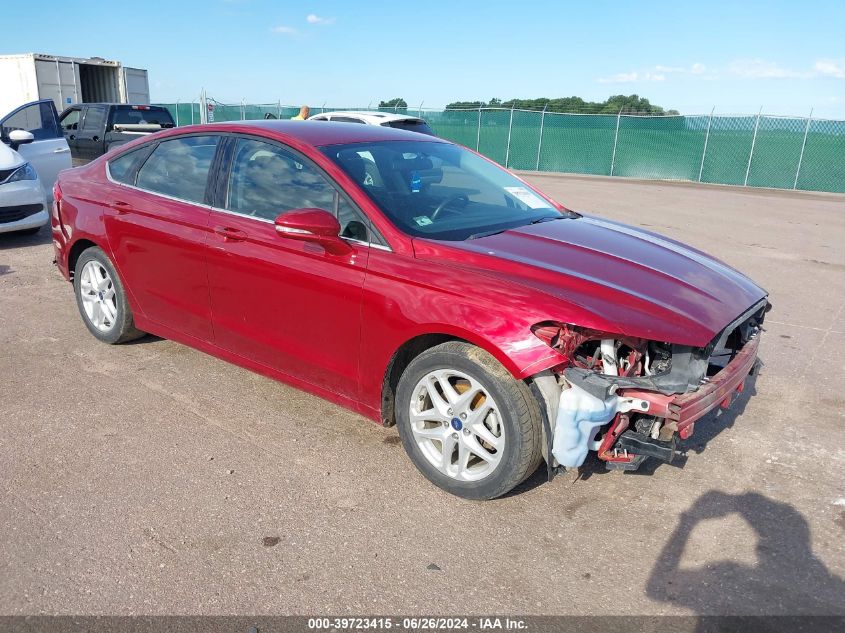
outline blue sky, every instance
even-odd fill
[[[637,93],[662,106],[686,113],[750,113],[760,109],[772,114],[806,115],[813,106],[815,116],[845,118],[845,1],[729,2],[718,1],[665,3],[463,0],[412,2],[317,0],[243,0],[86,2],[71,13],[67,2],[41,0],[35,9],[23,2],[6,3],[0,53],[38,52],[85,57],[97,55],[149,70],[153,101],[191,100],[204,88],[217,100],[359,107],[401,95],[413,106],[434,107],[458,100],[575,96],[601,101],[609,95]]]

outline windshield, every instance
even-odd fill
[[[388,141],[323,147],[322,151],[356,181],[372,200],[399,229],[412,236],[455,241],[470,239],[539,221],[572,216],[567,212],[559,211],[510,173],[461,147],[446,143],[418,141]]]

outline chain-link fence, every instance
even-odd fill
[[[793,118],[765,115],[718,115],[668,116],[572,114],[496,108],[465,110],[388,109],[381,111],[406,113],[426,119],[437,135],[474,149],[510,169],[606,175],[639,178],[834,192],[845,192],[845,121],[810,118]],[[208,100],[214,122],[268,118],[289,118],[297,114],[300,107],[277,104],[224,104]],[[165,104],[179,126],[200,122],[200,103]],[[328,111],[369,109],[363,108],[313,107],[312,114]]]

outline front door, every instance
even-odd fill
[[[299,379],[347,397],[358,396],[358,362],[362,292],[369,252],[364,218],[316,166],[302,156],[283,146],[250,138],[231,139],[234,144],[224,190],[211,213],[212,234],[208,254],[209,283],[216,344],[228,350]],[[274,219],[282,212],[297,208],[321,208],[336,214],[341,224],[341,235],[351,236],[348,251],[334,255],[317,244],[289,239],[276,232]]]
[[[169,139],[160,142],[146,160],[147,146],[128,152],[109,162],[109,175],[117,183],[109,196],[109,208],[104,215],[110,244],[119,272],[125,279],[143,315],[161,325],[203,341],[213,340],[206,266],[210,206],[206,204],[206,188],[210,169],[220,138],[212,135],[196,135]]]
[[[48,200],[51,198],[53,185],[60,170],[71,167],[70,151],[58,125],[57,114],[52,100],[47,99],[27,104],[15,110],[0,121],[0,135],[5,140],[12,130],[24,130],[33,134],[35,141],[19,146],[17,151],[33,165],[45,190]]]
[[[74,166],[84,163],[78,158],[77,137],[81,125],[82,113],[82,106],[74,106],[67,109],[61,114],[60,123],[61,130],[73,156]]]
[[[84,105],[82,119],[76,135],[76,150],[74,154],[75,163],[83,164],[89,162],[103,154],[106,117],[108,107],[103,105]]]

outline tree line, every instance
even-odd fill
[[[502,100],[494,97],[488,101],[457,101],[447,104],[446,109],[510,108],[529,110],[545,110],[549,112],[595,114],[616,114],[620,112],[628,114],[677,115],[679,111],[672,109],[665,109],[636,94],[630,95],[612,95],[602,102],[586,101],[579,97],[519,99]],[[407,110],[407,103],[402,97],[379,102],[379,108],[392,108],[398,110]]]

